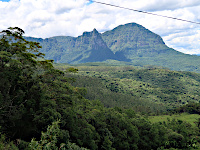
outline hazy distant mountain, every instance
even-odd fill
[[[165,44],[160,36],[150,31],[142,26],[135,23],[128,23],[130,24],[121,25],[117,27],[110,31],[107,31],[101,34],[95,29],[90,32],[85,32],[80,36],[76,37],[64,36],[60,36],[44,39],[38,38],[26,37],[26,39],[34,41],[40,42],[43,47],[41,51],[46,54],[46,59],[53,59],[59,63],[67,63],[74,64],[90,62],[102,62],[107,60],[111,61],[112,60],[130,62],[134,65],[154,65],[166,67],[170,68],[174,70],[180,70],[200,72],[199,63],[200,65],[200,58],[197,56],[184,54],[168,47]]]

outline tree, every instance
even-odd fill
[[[12,143],[14,142],[7,141],[5,135],[0,132],[0,150],[18,150],[18,148]]]
[[[32,150],[46,150],[50,149],[54,150],[58,149],[64,149],[66,148],[66,144],[64,144],[64,143],[59,146],[59,148],[56,146],[57,140],[57,138],[60,132],[59,125],[59,121],[56,121],[55,123],[54,121],[50,127],[49,125],[46,132],[42,132],[40,141],[36,141],[35,139],[32,139],[30,145],[29,143],[29,148]]]
[[[43,93],[41,88],[39,84],[40,84],[38,73],[40,71],[44,72],[46,68],[52,68],[52,60],[41,60],[45,54],[39,52],[40,47],[39,43],[27,41],[23,38],[24,31],[17,27],[11,28],[11,26],[8,30],[4,30],[0,32],[1,36],[0,43],[0,96],[0,123],[3,132],[7,132],[8,136],[12,138],[15,137],[23,137],[30,136],[34,132],[35,128],[32,122],[34,117],[34,113],[38,108],[42,98]]]
[[[49,125],[46,132],[42,132],[40,141],[36,141],[35,139],[32,139],[29,145],[29,149],[32,150],[59,150],[67,150],[65,149],[72,150],[86,150],[88,149],[80,147],[74,143],[72,143],[68,141],[65,142],[67,143],[60,143],[62,144],[58,145],[58,138],[60,135],[62,131],[60,129],[59,125],[60,121],[56,121],[51,124],[53,125]]]

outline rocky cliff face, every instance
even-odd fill
[[[113,52],[108,48],[106,44],[103,40],[100,33],[95,29],[91,32],[84,32],[83,35],[80,36],[75,39],[74,40],[74,46],[70,48],[72,52],[72,53],[69,54],[75,56],[72,58],[70,63],[81,63],[90,62],[103,61],[109,59],[116,59],[116,58]],[[75,53],[76,55],[76,56],[74,55]],[[67,51],[69,51],[68,49]]]
[[[89,47],[87,51],[88,57],[84,58],[82,58],[84,59],[80,61],[83,62],[89,62],[104,61],[108,59],[117,59],[112,51],[108,48],[106,44],[103,40],[100,33],[95,29],[91,32],[89,33],[88,34],[87,38],[86,38],[83,33],[83,36],[80,37],[83,39],[88,39],[86,40],[90,42],[88,42],[88,47]]]
[[[103,39],[111,50],[115,53],[123,53],[126,57],[127,58],[131,59],[134,57],[144,57],[142,56],[148,57],[152,57],[160,53],[166,52],[169,49],[165,44],[160,36],[135,23],[130,23],[128,24],[119,26],[110,31],[108,31],[102,34]]]

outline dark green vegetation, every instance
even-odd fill
[[[149,100],[148,95],[153,97],[152,93],[155,89],[161,92],[162,86],[166,86],[161,78],[156,82],[152,80],[154,75],[162,74],[170,77],[174,75],[174,81],[178,78],[182,78],[183,81],[193,88],[193,91],[197,90],[199,76],[197,74],[185,72],[174,72],[163,69],[142,69],[131,68],[118,69],[110,67],[96,68],[98,71],[91,67],[89,71],[87,67],[78,73],[76,68],[71,67],[65,68],[65,71],[55,69],[52,64],[52,60],[43,60],[43,54],[39,52],[39,43],[27,41],[22,37],[24,31],[16,27],[0,32],[3,36],[0,40],[0,124],[0,149],[20,149],[24,150],[61,149],[89,149],[94,150],[99,149],[112,150],[116,149],[123,150],[136,150],[167,149],[171,148],[182,149],[199,149],[200,122],[198,119],[196,126],[181,120],[169,120],[165,122],[151,123],[144,115],[143,108],[147,109],[147,104],[149,104],[149,113],[154,111],[150,108],[160,106],[161,110],[163,104],[169,104],[167,107],[171,107],[171,103],[176,103],[172,106],[178,106],[191,99],[189,97],[180,102],[174,101],[168,97],[170,104],[165,101],[161,100],[156,103],[154,102],[160,98]],[[96,86],[97,90],[104,96],[106,92],[110,91],[110,94],[118,96],[112,99],[114,101],[119,98],[120,107],[116,102],[109,104],[109,97],[105,96],[103,102],[105,106],[96,98],[97,91],[93,98],[87,99],[86,87],[90,96],[92,95],[83,79],[83,77],[90,85],[92,81]],[[129,100],[131,107],[122,101],[122,96],[127,96],[125,100]],[[74,82],[85,87],[76,87],[70,84]],[[186,88],[184,92],[190,92],[191,97],[193,93]],[[135,97],[133,102],[136,105],[131,104],[133,97]],[[143,73],[150,77],[141,76]],[[103,90],[101,83],[106,86]],[[161,87],[157,83],[161,81]],[[174,88],[170,87],[170,92]],[[180,88],[175,88],[177,92]],[[140,92],[144,92],[143,96]],[[108,103],[105,103],[107,98]],[[166,78],[171,80],[173,78]],[[140,89],[140,91],[134,91]],[[138,112],[137,114],[134,109]]]
[[[95,29],[91,32],[84,32],[80,37],[61,36],[44,39],[34,38],[30,37],[26,37],[26,39],[32,41],[39,42],[42,46],[41,52],[46,54],[45,58],[54,60],[58,63],[65,63],[74,64],[90,62],[105,62],[111,64],[121,64],[121,63],[134,65],[136,66],[153,65],[166,67],[172,69],[172,70],[191,71],[200,73],[200,57],[195,55],[187,55],[170,48],[166,46],[161,37],[154,33],[139,25],[135,23],[130,23],[128,24],[119,26],[110,31],[107,31],[101,34]]]

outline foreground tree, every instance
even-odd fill
[[[58,138],[61,131],[59,125],[60,122],[58,121],[56,121],[51,124],[53,125],[49,125],[46,132],[42,132],[40,141],[36,141],[35,139],[32,139],[30,143],[28,148],[26,149],[35,150],[51,150],[49,149],[56,150],[67,150],[65,149],[74,150],[88,150],[85,148],[81,148],[74,143],[70,143],[69,141],[65,143],[61,143],[58,147],[57,141],[58,143]]]
[[[2,126],[2,131],[7,133],[10,138],[28,136],[35,130],[35,128],[32,123],[34,112],[38,109],[38,105],[42,98],[42,92],[36,72],[40,69],[49,67],[50,69],[52,66],[52,61],[38,60],[43,58],[44,54],[39,52],[39,47],[40,49],[39,43],[27,41],[22,37],[24,31],[17,27],[13,27],[15,28],[10,28],[1,32],[0,46],[0,105],[0,126]]]

